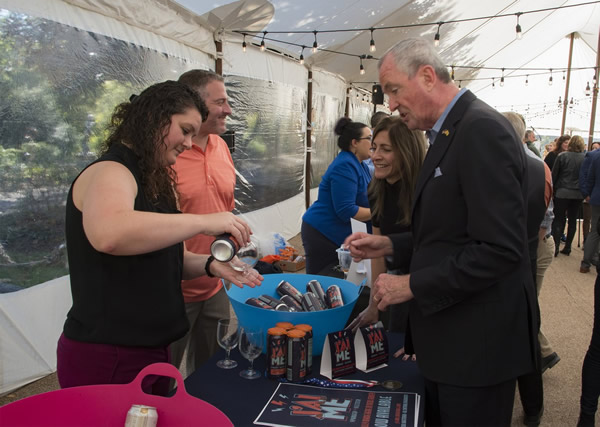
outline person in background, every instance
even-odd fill
[[[590,218],[591,224],[597,224],[600,219],[600,151],[596,149],[586,153],[580,172],[579,181],[579,187],[584,199],[584,205],[586,205],[591,209]],[[592,265],[597,263],[598,255],[598,248],[600,243],[600,239],[597,233],[591,231],[584,239],[584,252],[580,267],[580,273],[588,273]]]
[[[594,315],[592,335],[588,349],[584,358],[582,369],[582,381],[580,403],[580,414],[577,427],[594,427],[600,392],[600,291],[600,266],[596,266],[596,272],[597,274],[594,286]],[[600,233],[600,221],[594,224],[594,229],[590,232],[596,234]]]
[[[589,169],[592,163],[592,157],[597,154],[596,150],[600,145],[600,143],[592,143],[591,149],[585,153],[584,161],[581,167],[579,181],[581,190],[584,197],[582,205],[582,228],[584,247],[588,235],[591,229],[592,221],[592,206],[590,205],[589,198],[590,192],[586,190],[583,186],[586,182]]]
[[[410,131],[399,116],[387,116],[375,127],[371,149],[373,161],[376,167],[375,175],[369,186],[369,203],[371,207],[373,231],[373,235],[386,235],[397,233],[410,232],[411,209],[417,177],[425,156],[425,139],[422,131]],[[408,302],[390,306],[388,329],[395,332],[405,332],[408,318]],[[371,260],[371,283],[374,283],[379,275],[386,272],[398,274],[407,274],[410,260],[404,260],[404,266],[391,265],[382,257]],[[380,314],[376,304],[371,298],[369,306],[356,317],[348,327],[352,329],[375,323],[379,320]],[[394,353],[397,358],[403,351]]]
[[[557,139],[554,143],[554,148],[545,156],[544,160],[552,172],[556,159],[561,152],[567,151],[568,147],[568,143],[570,139],[570,135],[563,135]]]
[[[335,127],[335,134],[339,136],[338,145],[341,151],[329,166],[323,177],[319,186],[318,198],[302,216],[301,236],[306,258],[306,274],[330,275],[331,269],[339,263],[336,251],[351,232],[351,218],[368,223],[369,230],[371,215],[368,202],[367,187],[371,179],[370,173],[363,161],[370,157],[371,139],[371,130],[365,124],[353,121],[346,117],[339,119]]]
[[[384,54],[379,62],[379,79],[393,112],[397,110],[409,129],[426,130],[431,144],[418,177],[413,202],[411,223],[412,233],[383,236],[355,233],[344,241],[356,260],[393,255],[395,261],[411,256],[410,275],[380,274],[373,287],[373,298],[381,311],[391,304],[410,301],[410,337],[425,384],[425,417],[427,425],[511,425],[516,377],[533,371],[538,362],[535,336],[539,328],[534,287],[529,259],[526,225],[527,167],[521,139],[504,117],[465,89],[460,89],[452,82],[447,68],[431,42],[420,37],[401,41]]]
[[[382,111],[378,111],[373,114],[370,120],[371,129],[374,130],[381,121],[386,118],[391,116],[387,113]]]
[[[523,141],[526,145],[529,150],[530,150],[540,158],[541,158],[541,155],[539,151],[535,145],[536,138],[535,134],[533,130],[527,130],[523,138]]]
[[[527,156],[528,191],[527,228],[529,252],[532,278],[536,284],[538,299],[542,281],[537,281],[540,274],[542,278],[553,257],[553,251],[548,252],[545,247],[545,240],[552,222],[552,185],[551,172],[546,164],[526,146],[526,138],[523,138],[522,148]],[[544,409],[542,373],[545,367],[537,368],[531,372],[517,378],[518,389],[524,413],[524,425],[529,426],[539,426]],[[504,112],[503,114],[509,121],[518,135],[524,135],[526,126],[524,119],[520,114],[513,112]],[[548,348],[548,343],[540,328],[538,332],[538,338],[541,350],[543,341]],[[561,359],[554,352],[553,354],[558,360],[546,369],[553,366]]]
[[[580,136],[574,136],[568,140],[568,151],[561,152],[557,157],[552,169],[552,175],[554,186],[554,207],[555,219],[553,222],[553,236],[555,244],[555,256],[558,256],[560,247],[561,237],[564,232],[565,224],[568,217],[568,226],[565,244],[560,253],[570,255],[572,242],[574,238],[577,228],[577,220],[581,206],[583,196],[579,188],[579,177],[580,169],[584,159],[584,155],[583,151],[585,147],[583,140]]]
[[[199,96],[181,83],[167,81],[149,87],[130,101],[117,106],[111,120],[110,133],[101,151],[101,157],[83,170],[74,181],[67,197],[66,214],[66,237],[73,304],[68,314],[57,348],[57,374],[61,388],[97,384],[123,384],[131,382],[142,369],[152,363],[169,361],[169,344],[184,336],[189,328],[181,292],[181,280],[203,275],[220,276],[239,286],[260,284],[262,277],[253,269],[245,275],[207,255],[198,255],[186,251],[182,242],[199,233],[214,235],[229,232],[240,242],[249,242],[251,231],[245,222],[228,212],[205,215],[182,214],[178,211],[173,166],[178,155],[191,147],[193,137],[199,133],[202,121],[207,115],[206,107]],[[143,385],[144,392],[165,395],[169,388],[169,377],[146,378]]]
[[[234,195],[236,180],[236,174],[232,158],[227,144],[219,135],[226,131],[226,119],[232,112],[229,105],[223,78],[214,72],[202,70],[191,70],[181,75],[178,81],[186,85],[201,96],[207,106],[208,114],[198,133],[193,139],[191,148],[180,155],[174,168],[177,173],[177,189],[179,193],[179,205],[183,213],[205,214],[220,212],[232,212],[235,206]],[[216,336],[218,319],[229,318],[230,308],[230,301],[218,277],[201,276],[181,283],[190,330],[186,335],[171,346],[171,363],[179,368],[185,351],[187,348],[186,365],[187,374],[191,373],[213,355],[218,349]],[[194,253],[208,253],[214,237],[206,235],[196,235],[185,241],[186,249]]]

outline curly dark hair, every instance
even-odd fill
[[[175,189],[176,175],[172,167],[163,165],[163,156],[165,144],[164,137],[168,132],[173,114],[182,114],[189,109],[196,109],[201,114],[202,120],[206,120],[208,113],[207,108],[200,96],[184,84],[173,81],[166,81],[152,85],[139,94],[132,96],[130,102],[121,103],[114,110],[109,127],[110,134],[101,149],[101,154],[106,153],[113,144],[122,143],[131,149],[139,159],[138,163],[141,173],[141,187],[147,198],[157,204],[164,204],[168,208],[173,209],[177,206]]]

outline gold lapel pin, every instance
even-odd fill
[[[449,131],[446,129],[442,131],[442,134],[446,135],[444,136],[449,136]]]

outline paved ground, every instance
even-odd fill
[[[544,374],[545,412],[542,422],[542,426],[574,426],[578,418],[582,362],[590,340],[593,321],[593,284],[596,276],[595,272],[584,274],[579,273],[579,265],[582,255],[581,249],[577,247],[577,236],[571,256],[559,255],[553,262],[547,272],[540,299],[544,332],[561,358],[561,362]],[[0,406],[21,398],[59,388],[54,374],[0,398]],[[521,425],[522,410],[517,396],[512,425]],[[295,247],[301,250],[301,242],[298,236],[290,241]]]

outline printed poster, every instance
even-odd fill
[[[367,389],[351,389],[327,388],[288,383],[280,383],[278,387],[253,424],[271,426],[359,426],[363,427],[372,426],[392,426],[417,427],[420,396],[415,393],[392,392],[386,391],[371,391]]]

